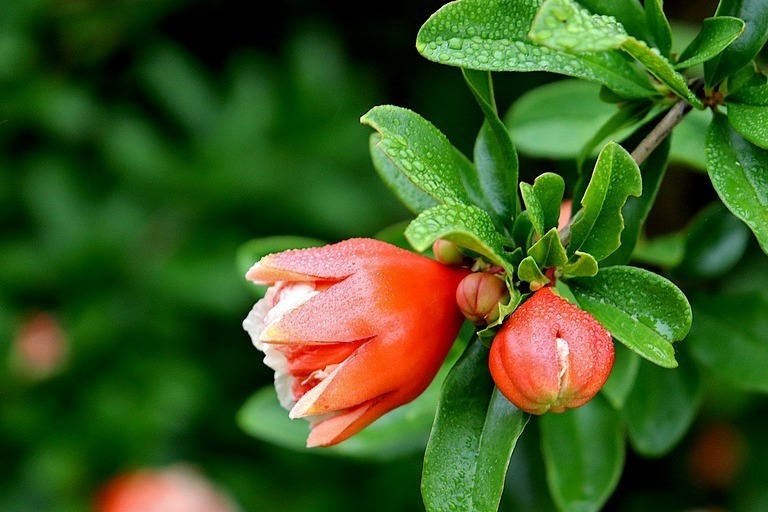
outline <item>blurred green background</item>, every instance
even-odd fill
[[[237,248],[250,238],[293,233],[331,241],[369,235],[410,216],[378,180],[368,156],[368,130],[357,121],[372,105],[393,103],[416,110],[440,128],[455,145],[469,154],[482,119],[457,70],[426,62],[412,45],[419,26],[442,2],[393,2],[384,6],[291,0],[254,8],[243,2],[204,0],[3,0],[0,9],[0,456],[0,511],[87,511],[102,484],[121,472],[182,462],[193,465],[246,511],[422,510],[419,492],[420,454],[383,464],[287,451],[248,437],[236,424],[236,412],[250,394],[273,379],[240,326],[254,296],[235,266]],[[681,509],[768,498],[768,490],[752,482],[747,468],[768,455],[758,424],[765,426],[766,404],[749,397],[718,411],[728,441],[713,444],[735,458],[733,474],[704,481],[692,462],[700,437],[712,427],[705,418],[675,452],[664,460],[649,461],[630,455],[624,478],[608,509],[639,510],[661,498]],[[510,489],[501,506],[511,510],[548,510],[539,492],[544,484],[533,426],[512,461]],[[661,232],[681,227],[712,196],[710,190],[681,202],[679,191],[707,182],[683,169],[673,177],[652,220]],[[498,76],[498,100],[503,109],[529,88],[555,79],[550,75]],[[714,12],[714,2],[669,2],[674,17],[696,21]],[[19,346],[36,325],[54,346],[47,359]],[[523,158],[525,178],[540,172],[543,163]],[[46,331],[32,320],[40,312],[55,322]]]

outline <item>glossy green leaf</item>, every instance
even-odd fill
[[[568,261],[568,257],[561,241],[556,227],[553,227],[530,247],[528,254],[533,257],[541,268],[558,267],[565,265]]]
[[[670,150],[670,140],[666,139],[647,157],[640,167],[642,178],[642,194],[638,197],[628,197],[621,211],[624,222],[624,228],[621,233],[621,240],[620,247],[600,263],[605,266],[627,264],[629,261],[648,215],[656,200],[661,183],[666,172],[668,157]],[[627,143],[632,146],[639,144],[640,139],[646,135],[655,124],[651,122],[647,129],[641,130]]]
[[[597,274],[598,270],[598,264],[594,257],[590,254],[576,251],[571,260],[566,264],[562,266],[562,275],[564,278],[579,277],[591,277]]]
[[[768,83],[768,77],[757,67],[755,62],[752,61],[735,73],[727,78],[725,82],[725,86],[720,88],[725,94],[728,100],[736,93],[737,93],[743,88],[759,87],[764,86]]]
[[[600,510],[617,485],[623,468],[625,456],[625,439],[619,415],[599,394],[584,406],[559,414],[547,414],[541,417],[542,447],[550,490],[559,510],[566,512],[591,512]]]
[[[616,48],[621,48],[641,63],[647,70],[679,96],[698,108],[703,108],[703,104],[688,86],[685,78],[676,71],[668,60],[657,51],[652,50],[646,43],[631,36],[613,18],[599,15],[592,15],[573,0],[544,0],[530,32],[531,39],[536,43],[561,52],[577,54],[605,51]]]
[[[669,368],[677,366],[672,342],[683,339],[690,328],[692,319],[691,308],[685,296],[672,282],[650,271],[628,266],[605,267],[594,277],[569,280],[568,285],[581,307],[595,316],[616,338],[638,354],[656,364]]]
[[[386,105],[375,107],[361,117],[361,122],[378,131],[381,137],[376,145],[397,168],[418,188],[442,204],[453,204],[468,203],[469,200],[454,161],[454,148],[443,134],[427,120],[410,110],[395,106]]]
[[[472,342],[446,378],[438,404],[438,409],[425,454],[421,488],[426,511],[463,510],[494,511],[498,508],[508,464],[516,443],[528,420],[528,415],[516,408],[495,389],[487,366],[488,348],[478,342]]]
[[[374,167],[382,180],[406,207],[412,212],[417,214],[424,210],[432,207],[438,204],[436,200],[419,188],[403,174],[397,166],[389,159],[384,151],[378,147],[378,143],[381,137],[377,134],[371,134],[369,141],[369,149]]]
[[[481,188],[494,214],[506,225],[517,213],[518,156],[515,146],[506,127],[498,115],[490,72],[462,69],[464,78],[486,117],[474,146],[474,163],[477,169]]]
[[[664,57],[649,47],[644,42],[633,38],[629,38],[622,44],[622,48],[639,62],[653,75],[679,97],[685,100],[698,109],[704,109],[703,103],[689,87],[686,78],[675,70],[671,63]]]
[[[505,121],[520,152],[534,157],[564,159],[576,157],[597,131],[618,111],[616,107],[602,101],[599,96],[600,86],[582,80],[566,79],[549,84],[537,87],[527,92],[514,103],[505,117]]]
[[[702,28],[696,37],[685,49],[681,54],[675,67],[677,69],[684,69],[708,61],[723,52],[744,31],[745,23],[736,17],[718,17],[706,18],[703,22]]]
[[[423,56],[435,62],[472,69],[492,71],[545,71],[563,74],[601,83],[629,98],[645,97],[656,93],[647,78],[636,71],[620,52],[612,51],[576,56],[533,44],[528,38],[528,33],[540,4],[540,0],[459,0],[445,5],[432,15],[421,28],[417,36],[416,48]]]
[[[239,247],[236,256],[236,266],[240,276],[245,276],[246,272],[257,262],[266,255],[292,249],[306,248],[311,247],[319,247],[327,243],[313,238],[294,236],[273,236],[250,240]],[[258,297],[263,296],[268,287],[265,285],[254,285],[250,286]]]
[[[410,223],[405,232],[405,236],[414,248],[419,251],[424,251],[431,247],[436,239],[446,239],[482,255],[490,261],[504,267],[511,276],[513,270],[505,255],[503,238],[498,234],[488,213],[476,207],[467,205],[441,205],[423,212]]]
[[[549,283],[549,279],[542,272],[539,265],[533,257],[534,256],[528,256],[520,262],[518,269],[518,276],[521,281],[527,282],[539,288]]]
[[[614,17],[597,14],[592,14],[578,3],[571,0],[544,0],[534,20],[529,33],[529,37],[534,43],[571,54],[582,54],[617,49],[630,37],[623,27]]]
[[[624,408],[630,442],[636,452],[644,456],[657,457],[664,455],[678,443],[689,429],[697,411],[700,402],[702,389],[698,368],[691,359],[682,359],[680,367],[673,369],[665,369],[642,360],[634,386]]]
[[[535,178],[533,185],[525,183],[520,184],[521,193],[531,220],[537,233],[542,236],[553,228],[557,228],[559,220],[565,185],[564,179],[556,173],[546,172]]]
[[[743,88],[728,98],[728,118],[731,124],[745,139],[762,148],[768,148],[768,85]]]
[[[624,28],[630,35],[646,41],[649,37],[649,33],[646,19],[643,8],[639,0],[579,0],[579,3],[594,13],[611,16],[621,23]]]
[[[512,231],[512,237],[514,242],[517,247],[527,250],[531,243],[534,235],[534,230],[528,211],[526,210],[515,218]]]
[[[768,166],[768,152],[748,142],[732,127],[724,115],[717,114],[707,133],[707,168],[712,184],[723,202],[734,215],[745,223],[754,233],[764,252],[768,253],[768,175],[765,171]]]
[[[491,211],[487,200],[481,186],[477,168],[462,152],[455,148],[453,152],[454,159],[454,163],[458,172],[461,182],[469,198],[470,203],[487,211]]]
[[[691,296],[695,317],[695,321],[687,342],[696,360],[710,372],[724,381],[737,388],[768,393],[768,342],[768,298],[765,293],[755,292],[743,293],[699,293]]]
[[[723,275],[730,271],[742,257],[747,247],[750,237],[748,228],[728,211],[721,202],[717,201],[698,214],[687,229],[684,241],[684,256],[673,272],[675,276],[685,279],[709,279]]]
[[[639,370],[641,359],[636,353],[631,351],[621,344],[615,344],[615,353],[614,366],[608,379],[602,388],[601,392],[613,407],[618,410],[623,408],[629,395],[632,390]]]
[[[664,57],[669,58],[672,45],[672,31],[663,9],[663,0],[646,0],[644,5],[648,28],[651,34],[656,47]]]
[[[764,0],[720,0],[715,16],[729,16],[738,18],[744,21],[746,25],[744,32],[729,46],[715,58],[705,63],[704,69],[707,86],[712,86],[736,72],[756,57],[768,38],[768,11],[765,7]]]
[[[570,254],[580,251],[592,254],[598,261],[605,258],[619,247],[621,232],[624,226],[621,210],[629,195],[640,196],[642,189],[640,170],[630,155],[618,144],[611,142],[604,147],[599,156],[589,184],[582,199],[582,209],[575,215],[571,228],[571,237],[568,249]]]

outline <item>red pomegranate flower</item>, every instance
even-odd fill
[[[460,328],[463,318],[455,302],[455,289],[468,270],[448,266],[380,241],[369,239],[352,239],[324,247],[285,251],[264,257],[249,270],[246,277],[257,284],[272,284],[265,297],[256,304],[243,324],[255,346],[265,354],[264,362],[275,370],[275,385],[282,405],[290,411],[290,418],[305,418],[311,422],[307,446],[328,446],[343,441],[389,411],[416,398],[431,382],[447,354]]]

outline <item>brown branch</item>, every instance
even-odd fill
[[[661,120],[638,145],[631,153],[633,160],[640,166],[654,150],[669,136],[672,131],[692,109],[692,105],[684,100],[680,100],[675,104]]]

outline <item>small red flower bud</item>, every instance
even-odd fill
[[[510,296],[505,281],[501,276],[480,272],[467,275],[460,283],[456,290],[456,300],[459,307],[466,318],[475,324],[482,325],[488,324],[497,320],[499,316],[499,304],[507,302]]]
[[[614,359],[614,348],[611,335],[593,316],[556,295],[549,286],[536,292],[507,319],[497,334],[491,347],[489,365],[492,376],[501,393],[519,408],[532,414],[542,414],[549,411],[557,413],[584,405],[600,390],[610,374]]]
[[[460,250],[456,244],[442,239],[438,239],[433,244],[432,248],[436,259],[441,263],[448,265],[459,265],[463,263],[465,259],[465,255]]]

